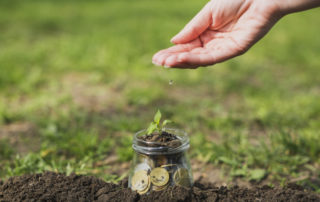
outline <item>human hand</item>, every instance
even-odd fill
[[[279,10],[278,0],[212,0],[184,27],[182,31],[172,38],[171,42],[175,45],[167,49],[160,51],[153,56],[153,63],[160,66],[179,68],[196,68],[200,66],[205,66],[212,65],[242,54],[246,51],[266,34],[271,28],[283,15]]]

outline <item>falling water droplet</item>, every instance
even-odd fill
[[[169,85],[172,85],[173,84],[173,80],[169,80]]]

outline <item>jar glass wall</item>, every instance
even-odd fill
[[[184,131],[175,129],[163,129],[168,133],[175,135],[178,139],[180,143],[174,147],[170,147],[158,144],[157,142],[148,142],[138,138],[146,134],[146,130],[139,131],[135,134],[132,146],[135,152],[129,175],[129,187],[140,194],[148,193],[151,191],[159,191],[164,189],[169,186],[178,186],[191,187],[193,184],[192,172],[190,166],[189,160],[187,155],[187,151],[190,145],[188,136]]]

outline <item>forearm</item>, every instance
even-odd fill
[[[319,7],[320,5],[320,0],[276,0],[282,13],[287,14],[307,10],[313,8]]]

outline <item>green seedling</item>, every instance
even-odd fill
[[[164,128],[168,123],[172,123],[172,121],[170,120],[164,120],[161,124],[161,118],[162,114],[161,114],[160,110],[158,110],[155,115],[154,118],[153,122],[151,122],[147,130],[147,135],[149,135],[155,132],[157,132],[161,133],[161,130],[162,132]]]

